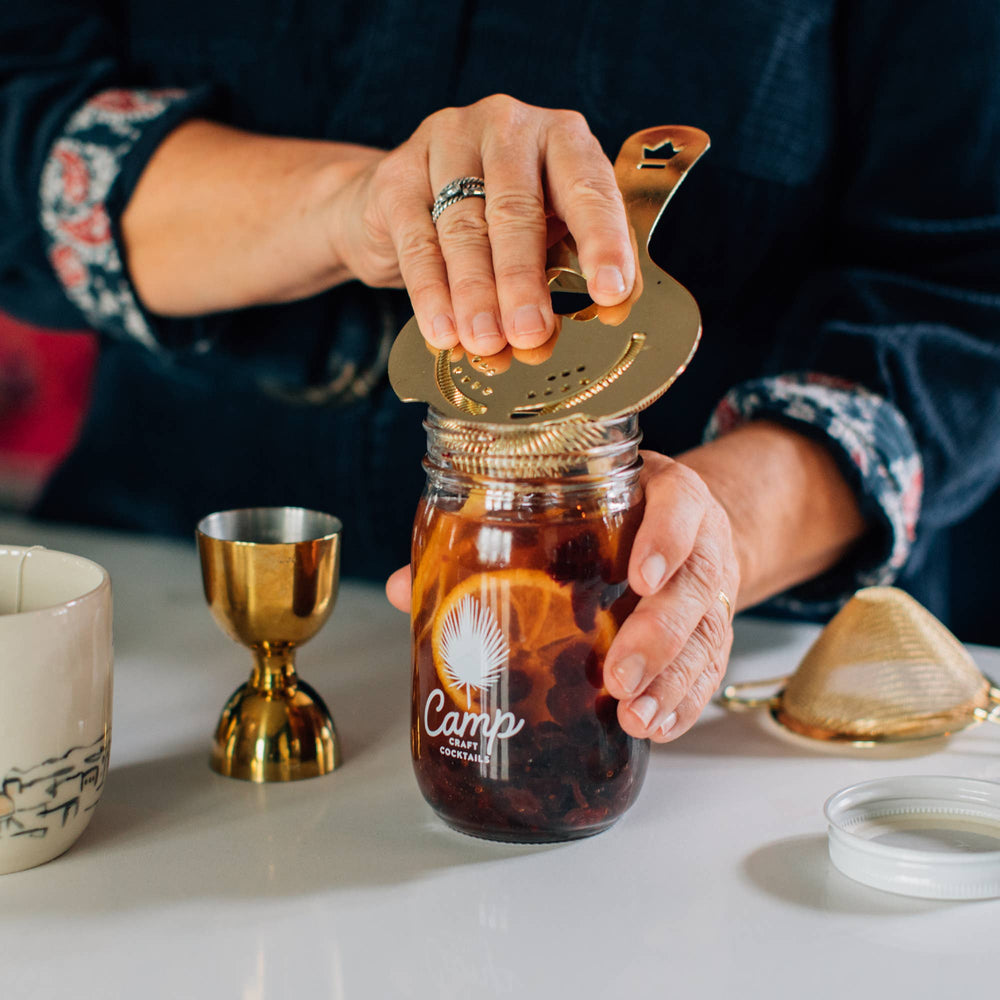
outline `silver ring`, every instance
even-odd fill
[[[437,197],[431,209],[431,220],[436,223],[443,211],[449,207],[468,197],[474,197],[485,198],[485,182],[483,178],[470,176],[455,179],[443,187]]]

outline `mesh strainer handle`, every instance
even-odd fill
[[[990,682],[989,697],[990,701],[994,703],[994,707],[989,710],[981,708],[976,709],[975,714],[980,721],[986,721],[995,723],[1000,725],[1000,688]]]
[[[743,711],[764,706],[771,707],[776,705],[780,691],[789,679],[788,675],[776,678],[732,684],[725,686],[718,699],[719,703],[731,711]],[[777,690],[767,696],[757,697],[742,695],[743,691],[752,691],[761,688],[772,688]]]

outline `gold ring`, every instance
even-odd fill
[[[729,598],[724,591],[720,590],[717,596],[719,601],[724,605],[727,613],[727,620],[732,623],[733,615],[733,608]]]

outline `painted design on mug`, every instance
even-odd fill
[[[0,839],[22,837],[44,838],[52,827],[63,827],[82,811],[87,812],[96,806],[106,777],[110,741],[103,735],[89,745],[71,748],[61,755],[26,769],[12,767],[0,782]]]

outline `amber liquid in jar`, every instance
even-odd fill
[[[536,479],[505,479],[448,468],[449,459],[433,449],[434,421],[429,419],[428,483],[416,517],[413,542],[413,600],[412,623],[414,671],[411,738],[415,773],[424,797],[447,824],[463,832],[492,839],[520,842],[558,841],[591,835],[611,826],[636,799],[648,762],[648,742],[626,735],[618,722],[617,703],[603,686],[604,657],[619,627],[638,600],[627,585],[628,557],[642,514],[634,418],[621,418],[609,431],[611,442],[598,463],[582,463],[582,474]]]

